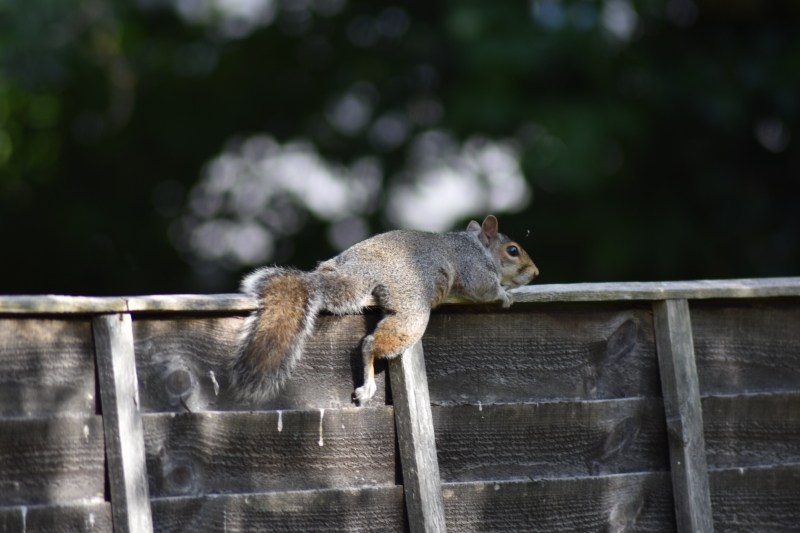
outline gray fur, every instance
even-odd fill
[[[287,353],[281,355],[279,369],[271,376],[259,375],[243,355],[250,349],[266,353],[271,346],[251,346],[259,319],[267,311],[262,304],[246,319],[239,340],[231,374],[231,385],[241,397],[261,403],[276,395],[302,353],[304,344],[313,331],[316,315],[324,310],[338,315],[361,313],[370,295],[374,295],[387,313],[363,344],[365,385],[356,390],[355,397],[362,402],[368,400],[375,392],[372,364],[374,357],[396,357],[421,337],[427,325],[431,309],[451,291],[476,302],[500,301],[507,308],[512,300],[507,290],[526,283],[538,274],[536,267],[521,247],[497,231],[497,220],[490,215],[481,226],[473,220],[467,230],[442,234],[402,230],[383,233],[356,244],[332,259],[322,262],[312,273],[279,267],[263,267],[246,276],[241,283],[242,292],[261,299],[272,277],[278,274],[287,274],[305,282],[311,296],[303,303],[303,319],[298,331],[292,333],[293,341]],[[506,252],[509,244],[517,245],[520,255],[512,256]],[[382,348],[375,342],[381,332]]]

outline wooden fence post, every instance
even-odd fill
[[[423,355],[422,342],[418,342],[399,357],[389,360],[389,367],[396,425],[403,472],[404,491],[411,533],[442,533],[446,531],[443,508],[443,502],[427,380]]]
[[[669,442],[673,490],[678,533],[713,533],[713,526],[701,406],[688,302],[685,298],[653,302],[654,324]]]
[[[143,427],[139,404],[138,383],[134,355],[134,347],[131,315],[127,313],[96,316],[93,320],[93,330],[99,379],[102,410],[106,442],[106,452],[110,485],[113,523],[115,533],[152,533],[153,530],[146,465]]]

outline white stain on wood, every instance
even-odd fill
[[[319,439],[318,444],[320,447],[324,446],[323,433],[323,421],[325,409],[321,407],[320,412],[320,416],[319,435]]]
[[[212,381],[214,389],[215,396],[218,396],[219,394],[220,387],[216,379],[215,374],[213,370],[209,370],[209,375]]]

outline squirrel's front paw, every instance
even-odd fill
[[[509,308],[513,302],[513,296],[505,290],[503,289],[501,293],[501,295],[500,299],[502,308]]]
[[[376,391],[376,385],[373,379],[355,390],[354,393],[354,399],[359,402],[360,405],[362,405],[368,400],[373,397]]]

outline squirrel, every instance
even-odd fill
[[[233,360],[230,376],[231,387],[241,399],[260,403],[273,398],[287,379],[302,353],[305,340],[311,335],[317,315],[323,310],[338,315],[359,313],[365,307],[369,297],[374,295],[384,312],[373,333],[364,337],[361,344],[364,369],[364,384],[355,390],[353,396],[362,406],[376,391],[373,364],[375,358],[395,358],[421,338],[427,326],[431,312],[450,292],[477,303],[499,302],[507,309],[513,301],[507,290],[525,285],[538,275],[538,269],[522,247],[505,235],[498,232],[498,220],[490,214],[482,224],[472,220],[465,230],[441,234],[410,230],[389,231],[357,243],[332,259],[322,262],[311,272],[276,266],[259,268],[242,279],[241,291],[258,299],[258,307],[245,319]]]

